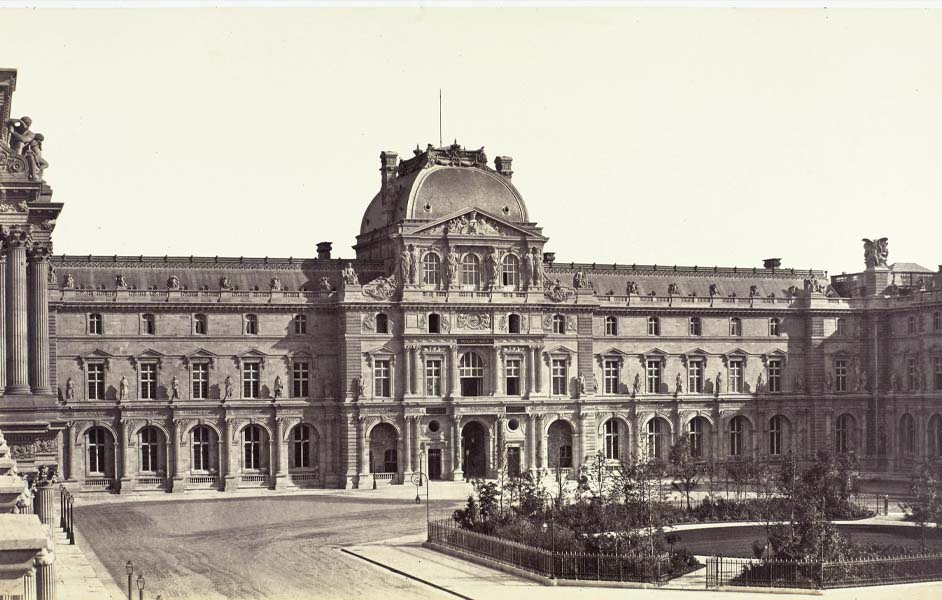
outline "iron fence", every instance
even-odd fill
[[[707,558],[706,587],[711,588],[730,586],[807,589],[824,589],[884,585],[942,580],[942,554],[920,554],[916,555],[840,561],[790,561],[713,557]]]
[[[66,534],[70,544],[75,544],[74,527],[74,497],[64,486],[60,485],[60,527]]]
[[[428,523],[428,542],[485,558],[546,577],[560,579],[626,582],[642,582],[662,585],[670,579],[670,562],[667,556],[648,557],[620,554],[553,552],[492,536],[466,530],[447,520]]]

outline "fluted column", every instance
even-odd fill
[[[449,383],[449,395],[453,398],[461,397],[458,366],[458,350],[456,344],[449,347],[449,368],[450,372]]]
[[[47,526],[54,523],[53,512],[54,502],[53,504],[54,491],[53,487],[49,482],[44,481],[36,485],[33,498],[33,514],[37,515],[42,523]]]
[[[536,467],[536,454],[535,450],[536,442],[536,420],[534,415],[530,414],[528,418],[526,437],[527,467],[528,470],[533,471]]]
[[[174,419],[171,433],[171,437],[168,441],[168,448],[172,453],[172,459],[171,492],[177,493],[185,491],[185,475],[182,457],[185,446],[182,441],[182,435],[185,429],[186,423],[178,419]]]
[[[496,467],[498,471],[502,469],[504,465],[504,429],[505,419],[502,417],[498,417],[495,422],[496,456]]]
[[[404,349],[405,359],[403,362],[403,396],[410,396],[413,392],[413,387],[412,378],[413,374],[412,369],[413,356],[412,351],[412,346],[405,346]]]
[[[461,417],[457,415],[452,417],[451,426],[451,445],[452,467],[452,479],[457,481],[463,477],[462,460],[461,437],[460,426],[461,428]]]
[[[0,230],[2,237],[6,259],[6,286],[7,358],[7,379],[6,394],[30,393],[28,363],[28,328],[27,324],[28,306],[26,273],[27,251],[30,241],[29,228],[14,226]]]
[[[419,348],[418,346],[412,346],[412,380],[413,392],[414,394],[423,395],[425,394],[422,384],[421,371],[421,358]]]
[[[34,244],[31,249],[30,256],[30,281],[31,311],[29,315],[29,333],[31,354],[30,359],[32,392],[39,394],[51,394],[49,371],[49,339],[48,284],[50,247],[45,244]]]
[[[505,368],[504,365],[504,348],[497,348],[495,351],[495,358],[494,369],[496,377],[495,388],[497,396],[506,396],[506,379],[504,375]]]
[[[50,550],[43,548],[35,558],[36,576],[36,596],[37,600],[56,600],[57,596],[56,591],[56,587],[57,583],[55,573],[54,555]]]
[[[542,392],[542,376],[541,353],[541,348],[538,347],[533,348],[533,358],[532,360],[534,377],[535,393],[540,395]]]
[[[36,569],[32,565],[28,570],[24,577],[24,592],[23,596],[24,600],[36,600]]]
[[[359,450],[359,463],[358,467],[359,481],[358,485],[362,488],[366,483],[364,478],[370,473],[369,456],[369,442],[366,436],[366,418],[361,416],[357,420],[357,435]]]
[[[7,284],[5,279],[6,267],[6,258],[5,253],[0,252],[0,395],[5,391],[7,383],[7,372],[6,307]]]
[[[413,443],[413,435],[414,417],[410,416],[406,416],[404,420],[404,452],[405,456],[404,471],[404,476],[412,475],[413,470],[413,455],[412,451]]]
[[[537,427],[536,431],[538,442],[538,467],[542,469],[546,469],[552,465],[548,465],[547,436],[545,426],[545,416],[541,414],[537,418]]]

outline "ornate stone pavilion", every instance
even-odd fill
[[[0,71],[0,113],[6,125],[0,144],[0,222],[3,246],[0,340],[0,424],[24,470],[52,464],[73,489],[121,491],[306,487],[362,487],[401,481],[416,470],[443,479],[558,468],[570,475],[587,456],[600,452],[612,460],[665,453],[677,436],[688,436],[694,453],[705,462],[740,455],[775,461],[790,451],[807,457],[820,447],[856,454],[866,473],[900,474],[942,450],[942,275],[912,264],[887,264],[887,240],[865,241],[866,270],[829,279],[824,271],[785,268],[768,258],[762,268],[560,263],[512,181],[512,159],[455,146],[418,149],[406,160],[389,151],[380,153],[380,188],[365,210],[351,260],[332,259],[330,242],[318,243],[316,259],[52,255],[51,238],[59,210],[43,177],[42,139],[27,118],[9,120],[15,71]]]

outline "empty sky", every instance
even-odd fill
[[[942,260],[938,237],[942,191],[942,12],[936,10],[600,9],[439,9],[0,10],[0,66],[20,69],[13,114],[33,117],[33,129],[45,135],[46,178],[65,207],[55,233],[55,253],[312,256],[316,241],[333,240],[336,254],[349,257],[364,209],[379,187],[379,151],[390,148],[403,155],[438,138],[438,88],[444,88],[444,139],[514,158],[515,182],[560,261],[759,266],[763,257],[783,257],[785,266],[853,271],[863,267],[861,237],[890,237],[890,261],[915,261],[934,269]]]

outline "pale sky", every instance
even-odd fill
[[[33,129],[45,135],[46,178],[65,207],[54,236],[56,254],[313,256],[316,241],[334,241],[335,256],[350,257],[363,211],[379,187],[379,152],[387,148],[408,157],[415,146],[438,141],[438,89],[444,89],[444,140],[514,158],[514,180],[560,261],[757,266],[767,257],[783,257],[784,266],[850,272],[863,268],[861,237],[890,237],[890,261],[914,261],[934,269],[942,262],[942,249],[936,247],[942,190],[942,15],[939,10],[595,9],[440,9],[353,10],[0,10],[0,66],[20,69],[13,114],[33,117]]]

